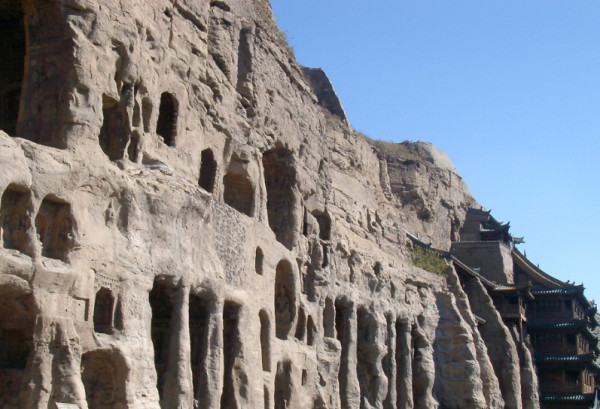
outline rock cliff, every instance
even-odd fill
[[[25,61],[18,118],[4,121],[0,139],[1,240],[0,259],[0,339],[8,346],[0,355],[0,406],[7,408],[46,408],[63,401],[84,408],[452,408],[536,408],[536,400],[522,394],[519,361],[515,343],[481,286],[474,282],[464,291],[450,263],[438,274],[416,267],[412,236],[446,251],[457,237],[467,209],[477,203],[445,154],[427,143],[392,144],[370,140],[352,130],[324,73],[299,66],[276,25],[266,0],[159,0],[148,2],[73,0],[0,0],[11,35],[24,37],[22,47],[3,47],[2,53]]]

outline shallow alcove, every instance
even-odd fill
[[[154,282],[153,288],[149,294],[149,300],[152,312],[151,325],[151,334],[154,350],[154,359],[157,376],[157,388],[160,396],[162,399],[165,380],[165,373],[167,369],[172,333],[174,330],[172,323],[174,304],[172,298],[172,288],[167,282],[157,278]]]
[[[20,0],[1,0],[0,5],[1,14],[0,21],[0,78],[3,78],[0,82],[0,129],[12,136],[16,135],[20,104],[21,91],[24,74],[24,62],[26,51],[26,33],[25,20]]]
[[[287,339],[296,315],[296,309],[295,305],[296,301],[295,287],[293,271],[291,264],[286,260],[281,260],[276,267],[275,288],[275,298],[274,303],[276,327],[276,337],[283,340]]]
[[[260,337],[261,347],[262,365],[263,371],[270,371],[271,367],[271,360],[270,351],[271,347],[270,340],[270,323],[269,319],[268,314],[264,309],[259,312],[260,326]]]
[[[237,394],[236,386],[240,386],[239,382],[234,382],[235,379],[239,379],[237,372],[239,369],[239,364],[238,360],[241,350],[241,336],[239,326],[241,306],[227,300],[224,305],[223,314],[223,363],[224,367],[223,376],[223,388],[221,398],[221,409],[242,409],[236,399]]]
[[[240,166],[235,163],[230,164],[230,171],[224,176],[223,181],[224,189],[223,198],[225,203],[240,212],[248,216],[252,217],[254,210],[254,189],[250,180],[245,174],[236,172]],[[231,162],[242,162],[233,158]]]
[[[123,159],[128,139],[128,134],[124,116],[125,112],[120,103],[114,99],[104,95],[102,111],[103,115],[103,122],[100,130],[99,141],[100,146],[105,154],[112,160]]]
[[[167,92],[161,94],[158,119],[156,126],[156,133],[162,137],[164,143],[169,146],[174,146],[176,133],[178,108],[176,99],[173,95]]]
[[[29,232],[31,225],[30,213],[32,212],[31,195],[28,191],[17,186],[11,185],[3,193],[0,205],[0,209],[1,223],[0,228],[3,247],[9,249],[14,249],[30,256],[34,255]]]
[[[262,159],[267,197],[267,212],[269,225],[275,234],[277,240],[289,249],[293,247],[296,239],[295,234],[298,228],[295,214],[298,203],[294,192],[296,185],[296,171],[294,167],[294,159],[291,151],[281,148],[265,152]]]
[[[189,325],[191,353],[190,357],[192,373],[194,398],[199,400],[203,396],[207,395],[208,387],[207,380],[203,371],[205,365],[208,345],[209,323],[209,301],[191,293],[189,299]]]
[[[89,409],[106,409],[121,408],[125,407],[124,386],[124,376],[122,369],[123,365],[119,365],[119,359],[111,351],[91,351],[82,355],[81,362],[81,378],[85,389],[87,405]]]
[[[316,326],[311,315],[308,315],[307,322],[306,330],[307,332],[307,344],[310,346],[314,345],[315,339],[316,329],[317,331]]]
[[[93,320],[94,324],[94,331],[100,333],[111,334],[113,329],[114,305],[114,298],[111,291],[106,288],[101,288],[96,294],[95,299]]]
[[[35,219],[35,226],[38,237],[42,245],[42,255],[46,257],[58,259],[68,263],[68,256],[74,245],[74,220],[71,212],[71,208],[70,204],[51,196],[47,196],[43,200]]]
[[[255,272],[260,275],[263,275],[264,254],[261,248],[257,246],[255,256]]]
[[[281,362],[278,362],[275,380],[275,394],[274,392],[275,409],[286,409],[290,407],[290,402],[292,395],[292,391],[293,387],[291,382],[292,376],[292,367],[290,361],[285,361]]]
[[[0,408],[21,408],[26,406],[28,394],[24,393],[28,379],[26,379],[26,368],[29,362],[33,344],[34,303],[32,295],[7,296],[14,291],[10,288],[0,287],[0,291],[3,295],[0,300]]]
[[[295,338],[301,341],[305,341],[304,340],[306,329],[306,318],[305,314],[304,309],[303,307],[300,307],[298,311],[298,317],[295,334]]]
[[[329,297],[325,300],[325,305],[323,311],[323,320],[324,336],[326,337],[335,338],[335,312],[333,302]]]
[[[199,186],[208,192],[213,192],[214,188],[215,181],[217,168],[217,163],[215,159],[214,160],[214,155],[211,149],[204,149],[201,153],[201,162],[199,182]]]

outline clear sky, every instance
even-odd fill
[[[271,0],[280,29],[285,32],[299,62],[306,66],[323,68],[332,82],[354,128],[375,139],[391,141],[415,140],[428,141],[447,153],[480,204],[491,210],[497,220],[510,223],[513,236],[525,236],[526,243],[519,246],[529,259],[557,278],[585,284],[588,298],[600,301],[600,1],[574,0],[470,0]]]

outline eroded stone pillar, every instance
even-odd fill
[[[187,409],[193,407],[193,393],[192,378],[190,366],[190,352],[189,319],[188,313],[189,309],[189,288],[181,285],[175,289],[173,296],[173,310],[170,328],[170,336],[167,367],[164,375],[164,379],[161,403],[162,409]]]

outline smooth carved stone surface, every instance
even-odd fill
[[[0,44],[0,70],[18,74],[0,96],[15,109],[2,111],[0,122],[0,343],[0,407],[40,409],[71,402],[82,409],[303,408],[502,408],[534,407],[536,382],[530,355],[521,365],[511,336],[482,288],[474,284],[464,293],[451,273],[437,275],[411,265],[411,236],[445,250],[458,238],[467,208],[477,204],[445,154],[428,143],[387,144],[370,140],[351,129],[329,81],[322,72],[299,67],[265,0],[159,0],[148,2],[77,0],[0,0],[0,6],[14,42]],[[477,326],[472,313],[484,318],[488,323]]]

